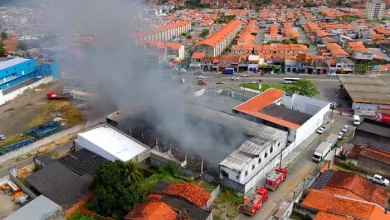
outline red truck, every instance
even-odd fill
[[[256,187],[256,193],[249,196],[247,197],[249,198],[244,199],[243,203],[242,212],[252,216],[255,215],[260,208],[264,202],[268,200],[268,194],[267,189],[266,189],[262,187]]]
[[[53,92],[48,92],[46,96],[48,98],[46,99],[55,100],[67,100],[72,98],[73,97],[69,94],[57,94]]]
[[[265,187],[268,189],[272,190],[276,190],[279,186],[281,182],[285,180],[287,175],[287,170],[282,168],[276,168],[276,169],[268,173],[266,177]]]

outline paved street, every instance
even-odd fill
[[[268,218],[274,214],[274,213],[288,196],[294,191],[303,180],[307,177],[311,170],[315,167],[316,163],[311,160],[312,155],[316,147],[323,141],[327,138],[330,133],[334,133],[337,134],[340,130],[343,125],[348,124],[352,127],[351,122],[352,121],[351,117],[336,115],[338,114],[333,114],[334,122],[327,131],[323,134],[318,136],[288,167],[288,174],[287,178],[284,183],[282,183],[278,190],[269,192],[269,199],[263,206],[255,216],[249,216],[241,214],[235,219],[240,220],[268,220]]]

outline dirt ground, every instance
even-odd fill
[[[3,219],[15,211],[20,208],[20,206],[16,204],[12,201],[11,200],[11,195],[9,195],[2,191],[0,191],[0,219]]]
[[[29,123],[34,120],[41,110],[44,105],[49,101],[46,98],[46,93],[49,91],[53,91],[58,92],[62,91],[63,85],[63,81],[57,81],[38,87],[38,91],[26,95],[22,95],[4,105],[0,106],[0,133],[2,133],[8,137],[17,134],[22,133],[26,128]]]

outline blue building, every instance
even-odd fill
[[[15,86],[28,80],[33,80],[52,75],[55,80],[59,78],[58,62],[44,63],[37,67],[35,61],[36,60],[17,57],[0,63],[0,90],[5,90],[8,88]]]

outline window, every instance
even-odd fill
[[[273,147],[271,147],[270,150],[270,155],[273,151]]]
[[[255,166],[253,163],[252,168],[253,171],[255,167]]]
[[[260,157],[258,160],[258,164],[260,164],[262,162]]]
[[[264,158],[267,158],[268,154],[267,156],[267,153],[265,153]]]
[[[248,171],[245,171],[245,177],[248,175]]]
[[[222,175],[223,176],[228,178],[229,176],[229,174],[225,171],[223,170],[221,171]]]
[[[278,146],[280,146],[281,142],[280,143],[279,141]]]
[[[239,179],[239,175],[237,175],[236,177],[237,181]]]

